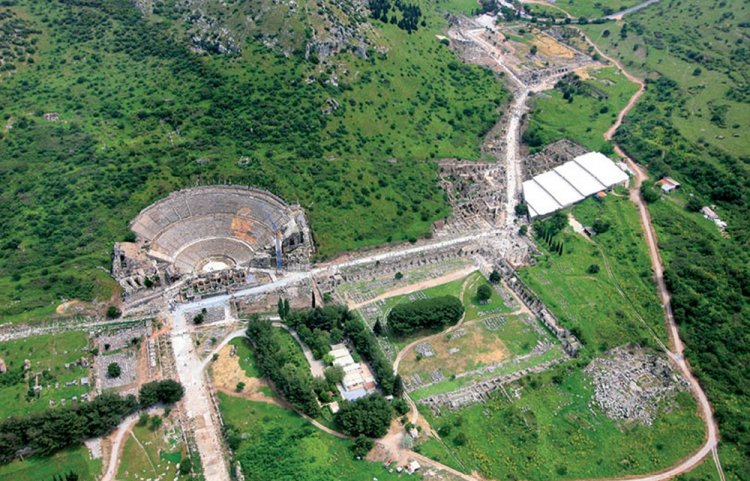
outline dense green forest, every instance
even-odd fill
[[[182,21],[155,13],[146,17],[131,2],[62,0],[43,2],[17,0],[3,2],[0,13],[24,25],[24,52],[16,52],[15,73],[0,76],[0,305],[0,318],[6,321],[37,319],[51,313],[62,299],[107,299],[116,287],[107,274],[113,242],[128,238],[128,222],[139,210],[176,189],[202,183],[225,182],[257,185],[303,205],[308,213],[320,256],[385,242],[412,239],[429,233],[432,222],[450,213],[444,193],[437,185],[436,165],[428,159],[457,156],[477,159],[482,135],[497,119],[506,95],[500,79],[488,70],[462,65],[448,47],[434,38],[447,24],[438,4],[422,4],[418,30],[408,32],[397,25],[372,21],[383,47],[362,57],[344,50],[326,65],[298,48],[287,56],[249,35],[235,55],[203,54],[192,51]]]

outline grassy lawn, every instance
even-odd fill
[[[38,398],[27,398],[29,383],[23,380],[23,376],[18,376],[19,382],[0,386],[0,415],[4,417],[14,415],[20,415],[48,409],[50,399],[58,403],[64,398],[69,403],[72,397],[88,392],[88,387],[78,385],[65,387],[66,382],[89,376],[89,370],[77,365],[65,368],[65,363],[74,363],[83,357],[89,357],[87,335],[82,332],[67,332],[53,335],[40,335],[19,340],[0,343],[0,355],[4,360],[9,371],[6,375],[23,371],[24,359],[31,360],[31,373],[42,371],[46,372],[39,379],[43,388]]]
[[[702,423],[696,413],[695,404],[688,393],[680,393],[672,404],[663,406],[662,413],[650,427],[611,420],[590,404],[593,390],[580,370],[567,371],[563,365],[558,370],[523,380],[507,387],[510,393],[520,388],[520,398],[510,401],[501,393],[496,393],[487,404],[479,404],[457,411],[446,410],[442,416],[436,418],[424,410],[433,427],[450,432],[443,439],[460,461],[470,469],[478,469],[484,476],[496,479],[525,479],[532,480],[597,478],[649,472],[670,466],[697,447],[703,439]],[[459,432],[466,436],[465,444],[455,439]],[[679,429],[680,436],[673,435]]]
[[[603,134],[614,122],[618,113],[637,90],[637,86],[626,79],[619,71],[612,67],[591,72],[591,78],[584,81],[584,85],[594,87],[596,95],[591,93],[573,94],[571,102],[563,98],[563,92],[559,88],[541,93],[533,99],[528,131],[525,135],[537,135],[541,143],[532,149],[538,149],[561,138],[569,138],[595,151],[610,152],[612,147],[603,139]],[[601,94],[607,95],[600,98]]]
[[[473,320],[485,315],[511,312],[512,310],[499,291],[504,290],[503,286],[493,286],[480,272],[475,272],[469,277],[467,282],[463,300],[465,309],[465,321]],[[481,303],[477,297],[477,290],[482,285],[489,285],[492,289],[492,295],[486,303]],[[511,294],[506,291],[505,294],[511,299]]]
[[[78,475],[80,481],[94,481],[99,478],[102,467],[102,461],[90,459],[88,449],[82,446],[66,450],[45,458],[29,458],[22,461],[16,461],[0,466],[0,479],[19,481],[51,481],[55,475],[73,472]]]
[[[148,426],[134,426],[133,435],[129,436],[123,448],[121,463],[118,470],[117,479],[132,481],[140,479],[152,479],[156,478],[177,479],[184,478],[178,474],[178,464],[186,452],[179,431],[172,429],[167,429],[163,427],[153,430]]]
[[[602,202],[590,199],[572,209],[574,214],[585,226],[597,218],[608,221],[611,225],[608,231],[595,237],[593,243],[568,227],[559,236],[565,245],[562,257],[548,252],[540,242],[545,252],[537,264],[520,270],[519,275],[542,299],[566,327],[577,333],[586,347],[595,351],[603,351],[631,340],[655,347],[654,335],[666,340],[666,332],[650,268],[645,242],[642,237],[635,206],[627,198],[610,195]],[[599,272],[591,273],[588,268],[593,265],[599,266]],[[612,271],[612,275],[608,272],[607,265]]]
[[[254,353],[249,344],[249,340],[244,337],[232,339],[229,343],[235,347],[238,360],[240,366],[248,377],[259,378],[262,376],[255,365],[255,360]]]
[[[354,460],[350,450],[351,441],[339,439],[322,432],[294,413],[274,405],[230,397],[219,393],[220,408],[224,421],[237,435],[233,458],[240,463],[246,481],[275,479],[282,480],[303,479],[307,481],[327,481],[370,480],[375,478],[385,481],[409,477],[405,474],[389,473],[380,464]]]

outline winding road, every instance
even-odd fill
[[[641,223],[645,234],[658,294],[661,301],[668,332],[670,344],[667,354],[690,384],[694,397],[698,403],[701,416],[706,426],[706,437],[703,445],[697,451],[674,467],[652,475],[633,479],[637,481],[660,481],[669,479],[691,470],[702,462],[710,453],[713,457],[721,480],[725,481],[725,477],[718,454],[719,432],[710,403],[698,380],[694,376],[684,356],[684,345],[679,335],[679,330],[671,308],[671,297],[665,282],[663,263],[659,252],[656,234],[648,209],[640,193],[640,186],[648,177],[643,167],[638,164],[623,151],[617,143],[611,140],[625,117],[634,106],[645,90],[645,83],[639,78],[629,73],[619,61],[607,55],[587,36],[579,30],[586,40],[600,56],[613,63],[623,74],[629,80],[640,86],[617,116],[616,121],[604,134],[605,140],[612,141],[616,153],[624,159],[635,174],[635,181],[630,189],[630,198],[637,206]],[[628,11],[634,11],[654,3],[659,0],[645,2]]]

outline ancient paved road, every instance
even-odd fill
[[[206,377],[203,372],[204,365],[194,347],[191,332],[186,321],[185,312],[196,309],[194,305],[186,304],[178,306],[170,316],[172,323],[171,337],[178,377],[185,389],[183,403],[186,417],[192,425],[192,429],[201,460],[205,479],[209,481],[230,481],[229,468],[224,452],[217,415],[212,402]]]

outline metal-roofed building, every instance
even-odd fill
[[[532,218],[547,215],[562,209],[582,200],[591,195],[624,183],[628,180],[628,175],[622,170],[609,158],[598,152],[588,152],[549,171],[543,173],[523,183],[524,198],[529,208],[529,213]]]

